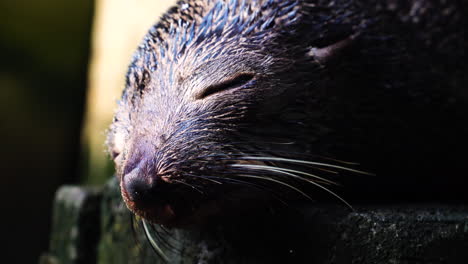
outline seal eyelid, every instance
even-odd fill
[[[207,87],[202,91],[198,94],[197,93],[196,98],[197,100],[206,98],[207,97],[214,94],[231,89],[243,86],[254,78],[254,73],[247,72],[243,72],[235,75],[221,82]]]
[[[112,160],[115,160],[120,154],[120,152],[115,150],[111,150],[111,151],[110,155]]]

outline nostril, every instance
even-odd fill
[[[130,207],[143,209],[154,206],[157,204],[164,202],[168,193],[170,185],[163,180],[156,174],[148,174],[146,171],[142,170],[137,166],[135,169],[123,176],[121,184],[122,193],[127,202],[131,203]]]
[[[145,175],[141,175],[140,169],[136,168],[135,169],[123,176],[123,180],[122,185],[123,191],[126,193],[129,200],[135,203],[144,203],[149,200],[152,195],[151,191],[154,187],[153,180],[149,178],[145,177]]]

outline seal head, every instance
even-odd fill
[[[351,163],[312,155],[339,156],[378,165],[372,171],[385,162],[386,170],[391,174],[392,168],[388,161],[409,160],[416,156],[394,143],[399,142],[408,149],[425,147],[412,137],[405,138],[414,131],[424,131],[428,138],[434,126],[428,126],[422,118],[404,113],[419,113],[411,108],[414,101],[408,94],[421,94],[421,85],[413,85],[421,75],[409,76],[413,65],[406,49],[408,43],[389,34],[401,19],[372,16],[380,6],[365,9],[361,1],[291,1],[195,0],[181,2],[167,13],[148,33],[136,52],[128,71],[126,85],[108,136],[107,145],[115,163],[124,201],[133,212],[152,222],[173,226],[202,222],[208,217],[254,204],[266,194],[296,194],[301,197],[310,198],[305,186],[336,196],[328,187],[337,171],[358,172]],[[419,127],[415,130],[401,130],[401,124]],[[391,135],[391,141],[383,140],[383,135]],[[395,107],[395,101],[404,102]],[[380,157],[374,153],[386,153]]]

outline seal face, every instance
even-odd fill
[[[180,3],[166,14],[158,25],[151,29],[136,53],[128,73],[127,85],[111,128],[108,143],[118,171],[123,197],[129,208],[143,217],[159,223],[178,222],[177,218],[185,218],[199,208],[200,200],[217,200],[219,195],[237,188],[242,181],[223,176],[218,173],[231,174],[235,169],[231,165],[237,163],[239,153],[247,155],[252,151],[242,147],[246,139],[241,130],[248,130],[263,112],[262,107],[268,107],[268,99],[284,93],[287,88],[297,84],[301,76],[288,76],[288,72],[299,70],[300,66],[294,54],[288,54],[292,47],[280,45],[281,38],[296,37],[291,33],[301,16],[297,1],[190,1]],[[217,185],[215,194],[210,192],[211,185]]]
[[[370,8],[360,1],[291,1],[195,0],[181,2],[167,13],[148,33],[136,52],[127,75],[127,82],[108,136],[109,152],[115,162],[124,201],[133,212],[152,222],[175,226],[199,222],[212,215],[223,214],[227,208],[249,207],[249,201],[262,200],[264,195],[293,193],[310,199],[306,185],[340,198],[328,188],[337,172],[362,173],[351,164],[334,159],[338,156],[379,165],[375,155],[378,150],[396,161],[406,157],[392,142],[407,142],[400,136],[409,134],[396,128],[395,124],[408,124],[418,119],[404,116],[412,102],[401,104],[401,109],[394,109],[394,101],[420,91],[420,86],[413,86],[416,77],[408,75],[413,57],[407,55],[407,39],[400,39],[390,34],[406,15],[376,16],[380,9],[393,9],[381,3]],[[384,134],[394,137],[387,145],[381,143]],[[426,129],[425,123],[416,123],[417,129]]]

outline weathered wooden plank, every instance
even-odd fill
[[[96,245],[100,236],[100,228],[99,223],[100,215],[101,189],[90,187],[62,186],[56,193],[53,208],[53,219],[49,253],[42,256],[40,262],[42,264],[82,264],[95,263],[97,254],[96,249]]]
[[[167,230],[160,227],[148,228],[155,242],[170,263],[344,263],[468,263],[468,207],[464,205],[407,205],[357,206],[355,211],[335,205],[324,205],[316,204],[304,206],[288,215],[278,213],[262,217],[241,216],[230,223],[216,224],[202,229],[180,230]],[[122,202],[116,180],[112,179],[103,189],[101,195],[85,188],[65,187],[59,190],[55,203],[54,225],[49,260],[56,260],[42,263],[68,263],[131,264],[164,263],[163,258],[154,252],[145,237],[144,229],[137,221],[133,232],[131,214]],[[98,247],[97,262],[80,262],[84,256],[93,256]],[[90,238],[100,233],[99,242]],[[100,209],[95,200],[100,199]],[[100,210],[100,218],[95,215]]]

